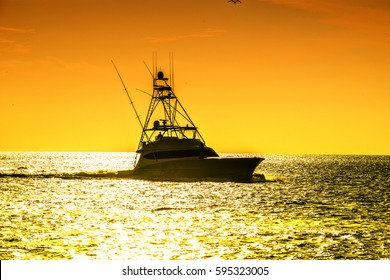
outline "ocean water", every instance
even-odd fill
[[[390,156],[284,155],[259,155],[265,158],[255,172],[266,176],[267,182],[240,183],[234,182],[165,182],[112,178],[108,175],[113,171],[127,169],[132,166],[135,155],[131,153],[20,153],[0,152],[0,259],[118,259],[122,260],[149,259],[169,260],[178,259],[303,259],[390,259]],[[84,172],[92,175],[85,178],[74,178],[62,175]],[[103,178],[98,174],[109,174]]]

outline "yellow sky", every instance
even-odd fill
[[[135,151],[141,131],[110,60],[115,61],[143,118],[150,99],[135,88],[151,92],[152,80],[142,61],[152,65],[152,52],[157,51],[162,68],[167,69],[169,52],[173,52],[175,60],[175,91],[209,145],[219,152],[348,154],[390,154],[390,2],[386,0],[314,0],[310,1],[268,0],[242,0],[242,4],[231,4],[224,0],[152,0],[138,1],[115,0],[0,0],[0,151]]]

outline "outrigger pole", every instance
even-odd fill
[[[132,105],[134,111],[138,120],[142,130],[144,130],[144,128],[141,121],[140,117],[134,105],[134,103],[131,98],[129,94],[125,84],[118,70],[113,61],[112,59],[111,61],[120,79],[126,93],[131,105]]]

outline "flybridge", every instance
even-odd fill
[[[139,149],[143,146],[155,140],[153,137],[155,136],[159,138],[167,137],[186,138],[200,139],[205,145],[205,143],[197,128],[180,102],[174,92],[170,84],[168,83],[169,79],[165,77],[163,71],[158,71],[153,77],[153,92],[144,125],[143,126],[143,132],[140,140]],[[191,131],[193,135],[187,135],[187,131]],[[160,133],[156,136],[156,132]]]
[[[121,81],[128,98],[142,129],[142,132],[138,147],[138,150],[142,149],[146,144],[169,137],[169,138],[188,139],[198,139],[205,146],[205,142],[198,129],[178,99],[173,90],[173,58],[170,54],[169,64],[170,70],[170,78],[165,77],[164,72],[160,71],[157,71],[157,57],[154,53],[153,60],[153,73],[145,63],[146,66],[153,79],[153,94],[150,95],[151,99],[144,123],[142,124],[141,120],[123,80],[113,61],[111,61]],[[172,80],[172,85],[168,82]]]

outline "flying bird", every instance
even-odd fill
[[[239,0],[230,0],[226,3],[232,2],[234,4],[241,3],[241,1]]]

